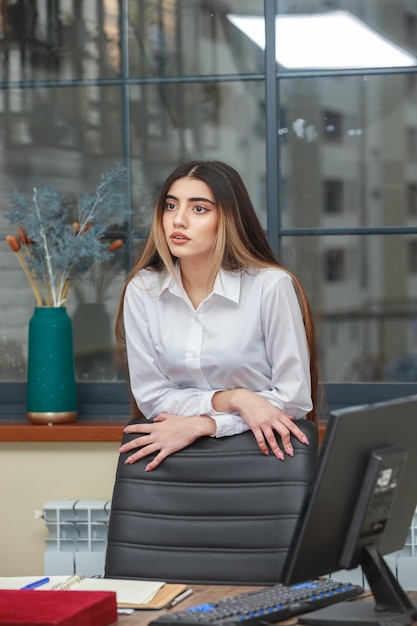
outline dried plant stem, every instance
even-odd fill
[[[63,272],[59,277],[57,281],[57,306],[61,306],[65,303],[67,296],[68,290],[71,285],[72,281],[67,278],[67,272]]]
[[[32,275],[28,267],[24,256],[20,250],[16,251],[16,255],[22,268],[35,296],[38,308],[43,306],[42,298],[38,287],[35,280]]]
[[[63,301],[65,301],[67,297],[68,291],[72,283],[72,281],[68,279],[66,279],[63,285],[63,287],[61,297]]]
[[[37,201],[37,189],[34,187],[33,202],[34,206],[38,216],[39,222],[41,225],[39,233],[42,240],[45,257],[46,265],[49,278],[49,285],[51,289],[52,301],[52,306],[58,306],[56,297],[54,276],[53,263],[53,257],[49,249],[49,243],[47,235],[45,230],[42,224],[42,218],[40,208]]]
[[[62,294],[64,281],[62,275],[63,274],[59,275],[57,280],[56,283],[57,291],[56,289],[56,294],[57,306],[61,306],[62,303],[63,305],[63,296]]]
[[[41,289],[43,298],[44,306],[52,306],[51,304],[51,300],[49,287],[47,283],[44,282],[46,281],[40,281]]]

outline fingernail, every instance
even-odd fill
[[[289,456],[294,456],[294,451],[292,447],[291,446],[289,446],[285,449],[287,453]]]
[[[122,446],[119,448],[119,452],[125,452],[125,448],[126,447]]]
[[[264,451],[263,449],[263,453],[265,456],[269,456],[269,451],[270,450],[266,449]]]
[[[284,455],[281,451],[277,453],[277,457],[281,460],[283,461],[284,459]]]
[[[301,442],[307,445],[309,445],[309,441],[307,437],[305,436],[303,436],[301,440]]]
[[[145,467],[145,471],[147,472],[152,470],[152,469],[150,465],[148,465]]]
[[[128,457],[125,461],[125,464],[132,464],[132,461],[133,463],[132,457]]]

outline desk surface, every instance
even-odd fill
[[[155,611],[138,611],[128,616],[120,616],[117,622],[117,626],[146,626],[152,620],[165,613],[177,611],[206,602],[221,599],[226,597],[253,590],[260,589],[260,587],[238,586],[218,585],[220,586],[200,585],[193,585],[194,593],[171,610]],[[292,619],[277,623],[283,626],[297,624],[297,617]],[[369,601],[371,595],[369,591],[366,591],[361,598],[354,601]],[[409,597],[415,602],[417,602],[417,592],[410,592]]]

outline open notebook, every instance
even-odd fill
[[[158,581],[149,581],[101,578],[86,578],[81,575],[71,576],[49,576],[49,582],[36,587],[36,591],[55,590],[100,591],[112,591],[116,593],[117,604],[119,607],[139,609],[156,610],[166,607],[180,594],[187,588],[185,584],[171,584]],[[20,589],[42,578],[42,576],[25,576],[21,577],[0,577],[0,589]]]

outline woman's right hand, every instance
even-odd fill
[[[186,447],[198,438],[215,433],[215,424],[213,419],[207,416],[184,417],[167,413],[160,413],[153,422],[131,424],[124,428],[124,432],[141,434],[142,436],[131,440],[120,447],[119,452],[124,453],[131,453],[124,463],[131,464],[149,455],[156,455],[146,466],[146,471],[152,471],[168,456]]]
[[[237,412],[253,432],[258,445],[263,454],[268,455],[269,451],[268,444],[274,455],[284,461],[284,454],[276,439],[276,433],[280,436],[283,448],[286,454],[293,456],[294,452],[290,437],[291,433],[302,443],[308,445],[308,440],[304,433],[294,422],[294,417],[275,407],[266,399],[251,391],[244,389],[235,389],[216,392],[212,399],[212,406],[216,411],[225,412]]]

